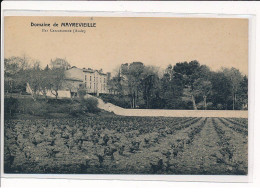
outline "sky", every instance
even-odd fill
[[[222,67],[230,68],[234,67],[240,70],[244,74],[248,75],[248,19],[228,18],[181,18],[129,17],[80,17],[12,16],[5,17],[4,42],[4,54],[5,58],[13,56],[21,56],[25,55],[41,62],[42,66],[49,64],[51,59],[60,58],[65,58],[73,66],[97,69],[103,69],[104,72],[112,72],[119,67],[120,64],[138,61],[142,62],[146,65],[153,65],[164,69],[170,64],[174,65],[178,62],[197,60],[202,64],[209,66],[214,71],[218,70]],[[88,23],[96,23],[96,27],[60,27],[60,24],[65,22]],[[85,33],[81,32],[50,32],[51,29],[56,30],[85,30]],[[32,21],[34,23],[50,23],[50,27],[31,26]],[[54,22],[58,24],[58,27],[53,27]],[[48,32],[43,32],[43,29],[48,30]]]

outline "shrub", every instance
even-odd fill
[[[78,93],[80,98],[84,98],[84,97],[87,93],[85,89],[79,89]]]
[[[101,97],[101,99],[105,102],[107,103],[108,102],[121,107],[124,108],[131,108],[130,100],[128,96],[120,95],[119,95],[103,94],[99,96]]]
[[[81,106],[84,111],[87,112],[92,113],[96,113],[100,112],[100,109],[96,106],[98,106],[98,102],[97,99],[93,98],[86,98],[88,99],[84,99],[80,101]]]
[[[7,118],[13,117],[15,113],[19,113],[32,115],[37,116],[44,116],[48,115],[48,108],[47,104],[44,100],[40,100],[34,101],[30,98],[15,98],[9,97],[11,98],[5,98],[4,105],[6,119]]]
[[[75,103],[70,100],[71,99],[49,99],[47,103],[47,108],[49,113],[68,113],[72,108]]]
[[[17,99],[11,97],[9,98],[5,98],[4,101],[4,112],[6,117],[12,117],[17,110],[19,104]]]
[[[81,99],[78,103],[78,101],[75,101],[70,107],[70,115],[75,116],[75,117],[80,116],[86,113],[95,113],[93,114],[100,112],[100,109],[96,106],[98,106],[98,102],[97,99],[93,98],[89,98],[85,99]]]
[[[93,98],[83,99],[77,99],[73,100],[67,99],[49,99],[46,102],[45,99],[38,99],[35,101],[31,98],[20,98],[6,97],[4,103],[5,118],[10,118],[20,116],[30,115],[40,117],[48,118],[56,113],[63,116],[66,115],[79,116],[86,113],[92,113],[97,114],[101,110],[97,107],[98,103],[97,99]]]
[[[29,103],[20,105],[23,106],[23,113],[32,115],[37,116],[44,116],[48,115],[48,110],[47,103],[44,101],[35,101],[31,100]]]
[[[70,115],[76,117],[81,115],[85,113],[84,112],[81,105],[82,104],[76,103],[72,105],[69,111]]]

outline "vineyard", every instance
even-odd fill
[[[132,117],[110,116],[97,116],[97,117],[53,119],[17,120],[5,120],[4,153],[4,167],[5,173],[46,173],[87,174],[168,174],[243,175],[247,174],[248,166],[247,157],[248,153],[247,149],[248,145],[248,123],[247,119],[229,118],[192,118],[188,117],[178,118],[154,117]]]

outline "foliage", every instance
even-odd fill
[[[55,68],[62,69],[69,69],[71,66],[67,60],[62,58],[55,58],[53,61],[51,58],[50,67],[53,69],[57,69]]]
[[[210,70],[208,66],[200,64],[197,60],[187,62],[180,62],[173,66],[171,64],[166,68],[161,77],[159,70],[150,66],[146,66],[140,62],[134,62],[130,64],[122,64],[117,74],[109,83],[110,87],[114,93],[123,96],[129,95],[129,103],[131,104],[131,108],[147,108],[170,109],[206,109],[229,110],[234,109],[238,110],[243,109],[247,109],[248,105],[248,83],[247,76],[243,76],[238,69],[232,68],[224,68],[216,72]],[[107,101],[118,105],[116,97],[107,99]]]
[[[105,102],[111,103],[115,105],[119,106],[123,108],[131,108],[131,104],[128,96],[124,95],[116,94],[102,94],[101,96],[100,94],[100,98]]]
[[[162,98],[165,103],[162,108],[171,109],[179,109],[183,108],[183,102],[182,98],[184,87],[184,83],[183,76],[180,74],[174,71],[172,65],[169,65],[166,69],[163,76],[161,80],[162,90],[161,94]]]
[[[149,67],[145,67],[143,72],[142,74],[142,78],[141,82],[143,94],[143,98],[145,102],[145,107],[148,108],[152,108],[153,106],[152,102],[154,98],[156,98],[160,89],[160,82],[158,74],[158,70],[157,72],[152,66],[147,66]]]
[[[6,119],[12,119],[21,117],[22,115],[26,116],[26,115],[38,118],[38,117],[43,118],[49,118],[56,114],[61,114],[69,117],[69,115],[76,116],[82,116],[86,115],[90,113],[96,114],[100,112],[99,108],[97,107],[98,103],[96,99],[92,98],[84,99],[80,99],[72,101],[69,99],[49,99],[46,102],[45,98],[39,98],[35,101],[28,97],[24,98],[12,98],[14,97],[7,98],[6,96],[5,101],[5,109],[4,111]]]
[[[110,91],[114,96],[104,96],[101,98],[106,101],[125,108],[178,109],[204,109],[227,110],[235,110],[248,109],[248,77],[235,68],[223,68],[217,72],[210,70],[208,66],[200,64],[198,61],[194,60],[189,62],[185,61],[170,65],[162,72],[153,66],[148,66],[140,62],[135,62],[122,64],[115,76],[108,80],[108,87]],[[48,102],[47,92],[51,92],[58,100],[58,91],[65,88],[69,89],[75,93],[77,92],[82,99],[87,93],[85,88],[76,88],[65,81],[65,70],[71,66],[66,59],[57,58],[52,61],[42,70],[40,62],[24,56],[25,57],[15,57],[5,58],[4,63],[5,72],[4,77],[4,83],[5,93],[11,95],[14,93],[24,94],[26,90],[26,86],[30,86],[32,97],[36,102],[43,95]]]
[[[237,98],[239,94],[238,93],[240,86],[241,83],[243,79],[243,77],[238,69],[232,67],[231,69],[224,68],[223,71],[223,72],[225,75],[229,80],[231,84],[232,100],[232,108],[234,111],[237,107]]]
[[[123,84],[125,81],[124,77],[121,72],[121,68],[119,68],[119,70],[114,77],[108,80],[108,84],[109,88],[111,91],[111,93],[115,94],[124,95],[125,93]]]
[[[83,111],[87,113],[96,113],[100,112],[100,109],[96,106],[98,106],[98,102],[96,98],[95,98],[89,97],[91,98],[87,98],[80,101],[80,104]]]
[[[58,91],[61,89],[65,79],[65,70],[62,68],[54,68],[49,72],[50,74],[50,86],[52,94],[55,95],[56,100],[58,97]]]
[[[6,58],[4,60],[4,84],[5,92],[10,93],[17,93],[24,92],[25,90],[26,85],[25,80],[25,72],[31,65],[31,60],[27,57],[26,56],[20,57],[16,57],[12,56],[14,57]]]
[[[228,109],[232,109],[232,101],[231,84],[229,80],[225,75],[224,73],[220,71],[221,72],[212,72],[211,75],[210,79],[212,86],[212,90],[211,101],[213,104],[214,109],[220,110],[218,109],[223,109],[227,110]]]
[[[122,64],[121,68],[122,70],[122,76],[123,74],[126,78],[128,87],[128,93],[131,99],[131,107],[133,108],[137,108],[138,106],[137,102],[141,92],[142,75],[145,67],[143,63],[139,62],[134,62],[130,64]]]
[[[41,90],[41,83],[42,85],[44,81],[44,77],[42,76],[42,72],[40,68],[40,63],[38,62],[37,61],[34,65],[34,67],[29,69],[25,72],[26,78],[25,76],[25,81],[30,88],[32,93],[32,97],[35,101],[38,98],[40,90]]]
[[[78,90],[78,91],[79,96],[82,100],[86,94],[87,94],[86,89],[84,85],[81,85]]]
[[[206,111],[207,108],[207,97],[211,94],[212,90],[212,85],[210,81],[208,80],[203,79],[205,78],[200,78],[196,80],[194,84],[194,95],[199,97],[203,97],[203,106]]]
[[[16,98],[11,97],[9,98],[5,98],[4,101],[4,109],[5,117],[8,118],[12,117],[13,116],[16,111],[17,113],[18,101]]]

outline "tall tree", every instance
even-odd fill
[[[172,65],[169,65],[165,70],[163,76],[161,80],[161,91],[162,101],[161,105],[163,105],[162,109],[163,108],[170,109],[181,109],[183,106],[182,99],[184,84],[183,75],[179,73],[176,73],[173,68]]]
[[[240,83],[242,82],[243,78],[243,77],[239,70],[233,67],[231,69],[225,68],[223,68],[223,72],[225,76],[229,79],[231,83],[232,93],[232,109],[234,110],[236,109],[237,95],[238,92],[240,87]]]
[[[194,92],[195,96],[202,96],[203,100],[204,111],[205,110],[207,109],[207,97],[211,94],[212,90],[212,85],[210,81],[205,79],[206,78],[198,78],[194,83]]]
[[[200,65],[196,73],[197,73],[196,77],[197,77],[194,81],[193,88],[194,86],[194,95],[197,97],[202,97],[203,99],[203,106],[206,111],[207,107],[207,99],[212,93],[212,85],[210,80],[211,74],[211,72],[209,68],[205,65]]]
[[[31,93],[33,100],[36,101],[40,93],[41,85],[43,81],[42,80],[42,76],[40,67],[40,63],[39,61],[35,61],[34,65],[33,63],[33,68],[28,69],[25,73],[27,86],[29,89]]]
[[[141,87],[141,82],[142,78],[141,76],[144,70],[144,64],[140,62],[134,62],[130,64],[122,64],[121,69],[122,74],[126,77],[128,85],[129,93],[131,100],[131,106],[132,108],[136,108],[138,105],[137,106],[137,101],[141,92],[140,93]]]
[[[178,63],[173,67],[174,72],[181,75],[183,79],[185,88],[186,88],[186,95],[189,96],[191,101],[193,105],[193,109],[197,111],[197,107],[195,99],[194,88],[194,84],[197,78],[198,79],[200,75],[200,65],[198,61],[190,61],[192,62],[187,63],[189,62]]]
[[[56,60],[51,60],[50,65],[51,68],[50,73],[50,88],[51,92],[55,97],[57,100],[58,96],[58,91],[63,87],[65,79],[65,70],[69,69],[71,66],[66,59],[58,58],[54,59]]]
[[[125,81],[123,76],[121,72],[122,70],[122,69],[120,66],[119,69],[116,73],[116,74],[113,78],[108,80],[108,86],[111,91],[115,94],[124,95],[125,92],[124,91],[123,87],[124,83],[123,82]]]
[[[220,72],[211,72],[211,76],[210,79],[212,86],[212,91],[211,100],[215,109],[223,109],[227,110],[228,109],[232,109],[232,100],[231,81],[226,77],[222,71],[218,71]]]
[[[159,81],[158,70],[155,69],[157,68],[150,66],[146,67],[145,67],[143,72],[142,75],[141,85],[144,87],[142,88],[143,94],[143,98],[145,102],[146,106],[146,108],[151,108],[151,103],[152,99],[156,97],[157,91],[158,91],[160,86],[159,85]]]
[[[25,91],[26,83],[24,77],[25,79],[25,71],[30,67],[31,63],[30,59],[29,58],[25,56],[21,57],[16,57],[12,56],[14,57],[6,58],[4,60],[4,79],[5,91],[12,93],[15,92],[20,92]]]
[[[66,70],[70,68],[71,66],[69,62],[65,59],[61,58],[55,58],[53,61],[51,58],[50,64],[50,68],[54,69],[55,68],[64,68]]]
[[[54,95],[57,100],[58,97],[58,91],[61,90],[65,79],[65,69],[63,68],[54,68],[50,70],[50,85],[51,93]]]
[[[240,86],[238,92],[239,110],[240,109],[248,109],[248,79],[246,75],[245,75],[240,83]]]
[[[51,89],[51,82],[52,78],[51,75],[53,74],[49,73],[52,71],[48,68],[48,64],[45,69],[40,71],[39,74],[40,74],[40,78],[39,82],[40,80],[39,90],[42,94],[47,102],[48,98],[47,100],[47,94]]]

